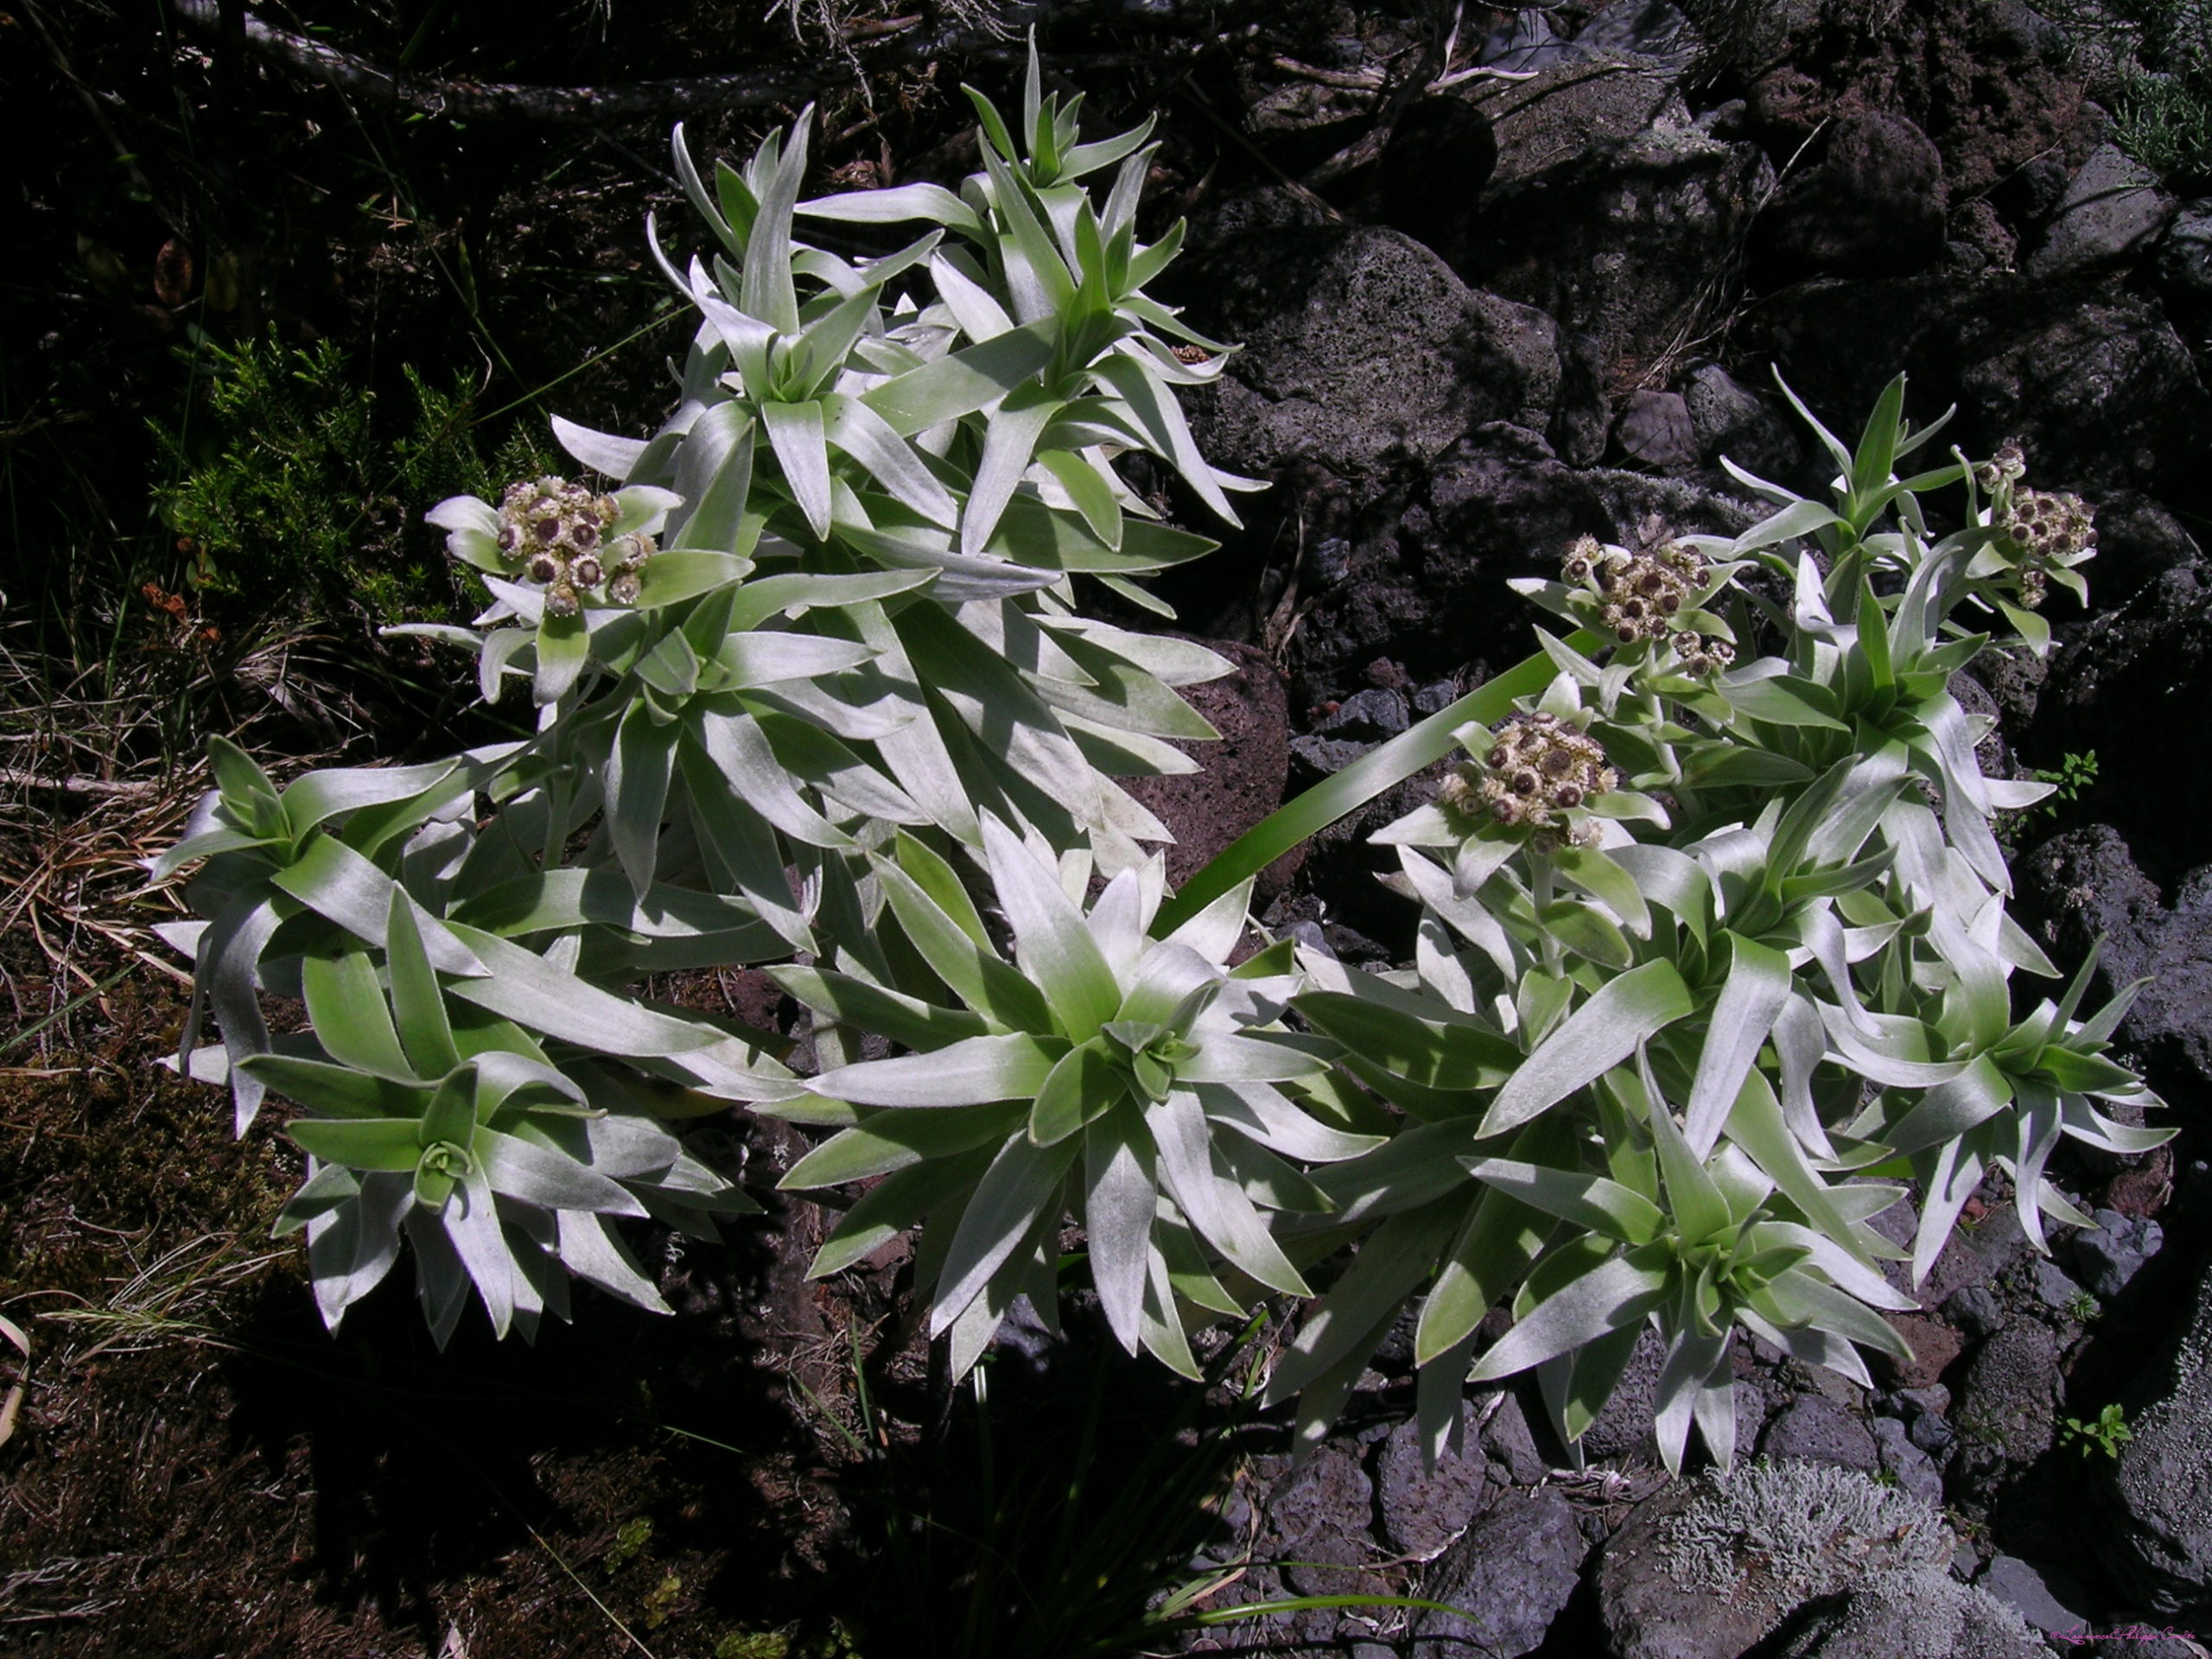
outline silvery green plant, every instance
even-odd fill
[[[833,1274],[918,1227],[913,1283],[958,1375],[976,1363],[1017,1297],[1055,1319],[1065,1251],[1077,1244],[1115,1338],[1192,1375],[1205,1325],[1322,1285],[1271,1378],[1308,1440],[1325,1433],[1386,1335],[1410,1318],[1425,1444],[1445,1443],[1465,1387],[1530,1372],[1571,1445],[1600,1411],[1645,1332],[1662,1342],[1658,1442],[1679,1467],[1694,1424],[1724,1464],[1735,1446],[1729,1347],[1738,1329],[1864,1381],[1860,1349],[1902,1353],[1891,1325],[1986,1174],[2009,1175],[2029,1237],[2080,1216],[2044,1175],[2062,1138],[2135,1153],[2165,1137],[2113,1120],[2159,1103],[2106,1052],[2127,998],[2084,1016],[2088,969],[2017,1017],[2012,976],[2056,971],[2005,910],[2009,880],[1990,823],[2044,790],[1984,777],[1952,678],[1990,647],[2047,649],[2037,604],[2094,549],[2085,507],[2025,488],[2018,452],[1899,475],[1938,429],[1908,429],[1897,382],[1853,448],[1815,424],[1838,470],[1825,501],[1738,473],[1775,510],[1742,537],[1564,549],[1559,580],[1517,584],[1563,624],[1532,657],[1292,802],[1170,893],[1154,820],[1114,779],[1192,768],[1169,741],[1211,734],[1178,690],[1225,671],[1211,652],[1084,616],[1078,575],[1159,611],[1138,581],[1211,545],[1160,521],[1116,464],[1147,453],[1226,519],[1236,480],[1198,454],[1175,394],[1219,372],[1224,353],[1142,292],[1178,245],[1137,240],[1147,130],[1088,144],[1032,60],[1016,124],[977,96],[982,169],[965,181],[802,200],[808,120],[706,177],[677,135],[677,170],[714,246],[663,269],[700,315],[670,417],[647,438],[555,429],[602,486],[543,477],[433,513],[493,597],[475,627],[417,630],[473,651],[486,700],[528,682],[530,734],[426,766],[309,772],[284,786],[218,740],[213,789],[157,875],[191,867],[197,993],[180,1064],[231,1089],[241,1130],[271,1090],[291,1103],[309,1178],[279,1225],[306,1232],[320,1304],[334,1325],[413,1243],[424,1312],[443,1341],[475,1292],[501,1332],[565,1313],[568,1274],[658,1307],[618,1226],[641,1216],[701,1233],[751,1206],[729,1177],[685,1153],[674,1124],[734,1107],[830,1131],[784,1184],[849,1192],[814,1269]],[[1454,758],[1431,801],[1378,835],[1420,918],[1412,962],[1376,975],[1265,937],[1249,915],[1253,876],[1282,851],[1435,762]],[[654,974],[760,964],[810,1012],[806,1047],[645,994]],[[902,224],[919,234],[878,258],[806,242]],[[262,995],[298,998],[308,1029],[272,1035]],[[1904,1249],[1872,1223],[1904,1201],[1919,1207]]]
[[[813,1079],[810,1100],[785,1114],[847,1126],[791,1170],[784,1185],[802,1190],[884,1176],[837,1224],[815,1264],[817,1275],[838,1269],[922,1222],[916,1287],[933,1298],[932,1334],[950,1330],[954,1373],[968,1370],[1019,1294],[1054,1319],[1059,1233],[1069,1215],[1084,1225],[1091,1274],[1110,1329],[1128,1352],[1143,1347],[1185,1376],[1198,1376],[1179,1306],[1239,1313],[1211,1262],[1255,1285],[1299,1297],[1311,1291],[1267,1225],[1268,1212],[1327,1208],[1301,1166],[1353,1156],[1381,1143],[1332,1121],[1327,1103],[1300,1099],[1300,1087],[1325,1074],[1328,1062],[1281,1027],[1281,1012],[1297,985],[1284,949],[1227,965],[1247,929],[1248,883],[1157,938],[1151,936],[1166,880],[1161,859],[1116,874],[1084,909],[1090,866],[986,821],[988,893],[1012,938],[1009,963],[952,868],[908,836],[879,866],[891,925],[951,995],[941,1001],[899,998],[814,968],[771,969],[780,983],[817,1011],[893,1033],[909,1053],[838,1067]]]
[[[1020,145],[984,99],[986,168],[960,194],[927,188],[802,204],[809,118],[707,184],[677,133],[677,168],[718,250],[663,269],[701,314],[671,416],[645,440],[555,423],[563,447],[609,484],[520,480],[497,503],[456,498],[430,514],[493,597],[474,628],[408,628],[474,651],[487,702],[520,677],[537,710],[529,739],[423,766],[310,773],[281,791],[249,757],[218,741],[213,789],[158,877],[203,861],[188,892],[207,921],[171,930],[195,957],[197,995],[180,1063],[232,1090],[241,1131],[271,1089],[305,1113],[289,1131],[314,1163],[298,1208],[330,1323],[390,1268],[400,1232],[415,1241],[427,1315],[442,1340],[474,1285],[500,1331],[554,1306],[545,1261],[651,1304],[600,1217],[643,1212],[702,1230],[744,1201],[655,1123],[801,1094],[772,1039],[637,995],[645,976],[805,957],[839,983],[901,996],[914,964],[886,954],[880,851],[901,837],[976,868],[992,823],[1109,873],[1139,870],[1165,831],[1113,779],[1192,769],[1166,740],[1212,735],[1174,690],[1226,671],[1203,647],[1109,626],[1077,610],[1078,573],[1122,589],[1212,544],[1166,524],[1116,474],[1117,454],[1149,449],[1225,513],[1234,480],[1198,458],[1173,394],[1219,369],[1182,361],[1154,332],[1188,333],[1141,290],[1176,248],[1135,239],[1144,132],[1081,146],[1073,107],[1044,98],[1032,62]],[[799,240],[796,223],[906,219],[919,210],[944,223],[883,258],[855,258]],[[389,998],[399,1051],[345,1012],[372,984]],[[302,997],[311,1031],[273,1039],[260,995]],[[825,1065],[874,1027],[823,1016],[811,1036]],[[457,1050],[412,1041],[442,1010]],[[222,1042],[199,1049],[200,1009],[213,1006]],[[1081,181],[1122,161],[1103,202]],[[341,996],[318,963],[346,962]]]
[[[1277,1397],[1303,1389],[1302,1427],[1318,1434],[1409,1298],[1431,1444],[1455,1422],[1459,1385],[1531,1371],[1570,1445],[1600,1410],[1645,1329],[1665,1347],[1655,1405],[1661,1452],[1678,1468],[1693,1421],[1724,1464],[1735,1445],[1729,1338],[1735,1326],[1865,1382],[1858,1347],[1904,1356],[1881,1313],[1915,1306],[1879,1270],[1897,1255],[1923,1281],[1967,1199],[1992,1169],[2011,1177],[2024,1228],[2040,1248],[2044,1219],[2085,1220],[2043,1175],[2060,1137],[2133,1153],[2167,1137],[2114,1122],[2100,1105],[2159,1103],[2103,1051],[2132,992],[2089,1020],[2078,1015],[2088,967],[2061,997],[2012,1019],[2010,976],[2057,971],[2004,909],[2009,879],[1987,825],[1993,811],[2031,804],[2046,787],[1985,779],[1949,679],[1989,644],[1953,620],[1987,603],[2002,526],[1971,494],[1961,529],[1931,538],[1917,498],[1967,480],[1966,463],[1899,480],[1893,462],[1926,437],[1904,428],[1902,380],[1889,387],[1854,453],[1822,431],[1840,464],[1831,505],[1766,486],[1779,511],[1733,541],[1698,537],[1640,552],[1577,544],[1556,582],[1522,588],[1585,631],[1542,639],[1551,680],[1497,726],[1462,728],[1466,759],[1427,806],[1377,836],[1401,851],[1396,886],[1423,906],[1418,958],[1410,971],[1370,976],[1309,958],[1310,990],[1294,1007],[1342,1048],[1341,1065],[1419,1121],[1381,1149],[1316,1174],[1338,1215],[1376,1224],[1274,1374]],[[1901,1252],[1869,1223],[1905,1196],[1915,1181],[1921,1207],[1910,1249]],[[1735,586],[1755,561],[1789,584],[1782,601]],[[1478,1321],[1510,1297],[1513,1327],[1478,1353]],[[1775,652],[1738,662],[1733,646],[1764,631]]]

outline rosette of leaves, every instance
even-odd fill
[[[657,887],[636,895],[618,871],[563,870],[513,837],[546,813],[525,745],[507,745],[421,767],[309,772],[281,790],[251,758],[219,739],[211,746],[218,785],[200,804],[183,841],[152,867],[156,877],[205,859],[188,893],[211,921],[164,926],[164,937],[196,957],[195,995],[177,1062],[190,1076],[232,1088],[242,1134],[271,1090],[308,1111],[286,1130],[315,1162],[278,1231],[307,1230],[318,1303],[332,1326],[390,1271],[402,1233],[414,1243],[423,1313],[442,1344],[475,1287],[500,1332],[568,1310],[565,1269],[646,1307],[661,1306],[605,1218],[645,1215],[712,1237],[715,1218],[753,1207],[728,1182],[689,1156],[658,1122],[798,1089],[790,1074],[747,1035],[609,989],[644,970],[778,954],[782,944],[747,906]],[[259,1007],[263,992],[302,1000],[310,1030],[273,1038]],[[195,1047],[205,1007],[219,1020],[222,1045]],[[474,816],[487,796],[511,801],[479,831]]]
[[[439,1345],[449,1339],[475,1287],[497,1334],[532,1334],[544,1313],[567,1318],[569,1273],[650,1311],[670,1311],[629,1253],[610,1218],[649,1216],[712,1240],[716,1216],[752,1213],[759,1208],[725,1179],[691,1156],[639,1103],[656,1097],[642,1076],[573,1055],[556,1065],[553,1051],[515,1023],[462,1004],[456,1020],[424,942],[423,919],[404,890],[394,887],[382,952],[357,944],[301,959],[300,978],[313,1037],[242,1061],[246,1074],[309,1111],[285,1131],[311,1157],[310,1176],[278,1218],[278,1236],[305,1229],[318,1304],[330,1328],[392,1268],[403,1231],[414,1247],[419,1300]]]
[[[969,1368],[1019,1294],[1053,1320],[1061,1229],[1071,1216],[1084,1228],[1091,1278],[1116,1339],[1195,1376],[1184,1318],[1242,1311],[1235,1286],[1308,1294],[1305,1281],[1269,1232],[1268,1212],[1328,1206],[1300,1166],[1359,1154],[1377,1142],[1300,1086],[1320,1079],[1326,1064],[1277,1023],[1291,983],[1280,947],[1232,969],[1225,965],[1245,931],[1247,892],[1230,894],[1160,940],[1147,936],[1165,883],[1160,860],[1114,875],[1086,911],[1078,904],[1090,869],[987,819],[984,855],[990,898],[1011,935],[1011,962],[950,863],[908,836],[876,864],[896,954],[934,997],[894,989],[842,969],[773,968],[779,983],[823,1014],[885,1033],[911,1052],[834,1068],[812,1080],[809,1099],[769,1109],[842,1127],[790,1172],[785,1186],[812,1189],[881,1177],[840,1219],[813,1266],[817,1276],[849,1266],[907,1228],[923,1224],[915,1283],[932,1300],[931,1332],[950,1332],[953,1373]]]

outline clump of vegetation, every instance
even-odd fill
[[[2047,10],[2072,36],[2094,77],[2094,89],[2113,107],[2116,141],[2136,160],[2169,178],[2198,180],[2212,175],[2212,0],[2061,0]]]
[[[203,344],[204,406],[197,424],[153,426],[176,481],[156,493],[156,508],[179,542],[190,585],[219,594],[250,594],[257,607],[287,594],[324,613],[359,611],[379,617],[446,617],[466,600],[435,540],[414,523],[420,501],[493,488],[493,482],[548,470],[553,461],[522,422],[509,423],[495,443],[484,448],[475,390],[463,376],[442,386],[407,365],[408,407],[387,410],[333,341],[294,347],[270,336],[230,347]]]
[[[1992,823],[2050,788],[1985,778],[1951,679],[1993,644],[2047,652],[2049,585],[2081,595],[2095,532],[2078,504],[2026,489],[2018,451],[1906,466],[1942,426],[1909,427],[1898,376],[1850,446],[1797,404],[1835,469],[1823,500],[1732,469],[1773,511],[1738,537],[1565,549],[1559,579],[1513,584],[1565,626],[1529,658],[1281,810],[1171,894],[1157,822],[1116,780],[1192,769],[1174,740],[1212,735],[1179,692],[1229,667],[1206,649],[1089,614],[1093,582],[1158,613],[1141,579],[1207,551],[1122,476],[1124,455],[1148,454],[1224,520],[1240,480],[1199,454],[1176,396],[1218,375],[1227,353],[1144,292],[1180,244],[1137,238],[1148,130],[1082,143],[1076,101],[1046,96],[1033,56],[1017,121],[976,93],[982,168],[954,191],[930,183],[801,200],[810,118],[707,175],[677,134],[676,172],[718,251],[655,255],[699,318],[673,415],[646,439],[554,423],[563,448],[613,489],[541,474],[432,512],[493,597],[474,626],[404,628],[471,652],[485,699],[527,686],[531,734],[421,766],[311,772],[285,786],[219,741],[213,789],[156,874],[194,865],[200,923],[172,926],[222,1037],[179,1062],[232,1091],[241,1128],[275,1095],[310,1172],[280,1226],[302,1230],[332,1326],[411,1249],[424,1312],[442,1344],[477,1300],[501,1334],[565,1315],[571,1275],[658,1310],[617,1220],[646,1217],[707,1236],[750,1201],[683,1147],[679,1121],[736,1108],[829,1131],[782,1185],[850,1192],[812,1270],[830,1274],[916,1231],[912,1283],[957,1379],[972,1371],[1020,1301],[1054,1325],[1070,1220],[1112,1338],[1198,1379],[1198,1333],[1351,1251],[1268,1381],[1308,1440],[1325,1433],[1385,1336],[1412,1310],[1422,1437],[1433,1455],[1458,1427],[1463,1387],[1529,1371],[1569,1444],[1598,1417],[1647,1328],[1666,1345],[1654,1404],[1662,1455],[1679,1470],[1694,1425],[1718,1463],[1734,1456],[1736,1331],[1871,1386],[1860,1347],[1902,1357],[1885,1258],[1924,1279],[1986,1173],[2010,1175],[2024,1231],[2087,1220],[2043,1175],[2063,1137],[2126,1154],[2166,1140],[2107,1113],[2162,1103],[2106,1051],[2127,1000],[2082,1012],[2092,963],[2018,1017],[2011,978],[2060,972],[2005,912],[2011,883]],[[1377,975],[1253,932],[1255,877],[1280,853],[1458,749],[1453,786],[1379,834],[1421,919],[1413,963]],[[811,1014],[811,1049],[639,995],[652,973],[757,964]],[[874,258],[804,240],[818,224],[917,228]],[[272,1033],[256,991],[301,997],[312,1029]],[[1872,1223],[1920,1193],[1909,1247]],[[1950,533],[1931,534],[1923,499],[1957,490]]]
[[[2115,1461],[2121,1454],[2122,1448],[2134,1439],[2133,1429],[2126,1423],[2124,1408],[2116,1402],[2107,1404],[2094,1419],[2086,1420],[2070,1416],[2062,1418],[2058,1426],[2060,1442],[2072,1446],[2085,1459],[2097,1454]]]

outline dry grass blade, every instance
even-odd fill
[[[239,1253],[235,1236],[209,1234],[191,1239],[168,1250],[120,1283],[104,1306],[64,1309],[39,1316],[93,1338],[86,1346],[69,1345],[62,1352],[64,1364],[81,1363],[103,1353],[139,1353],[168,1340],[229,1347],[209,1319],[226,1291],[287,1254],[283,1250],[249,1255]]]

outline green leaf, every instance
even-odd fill
[[[905,1047],[921,1052],[931,1051],[967,1038],[989,1034],[989,1028],[981,1017],[966,1010],[939,1007],[842,974],[796,966],[775,966],[765,970],[772,980],[808,1006],[830,1014],[833,1019],[883,1036]]]
[[[800,403],[766,402],[759,407],[762,423],[792,495],[817,539],[829,538],[833,511],[830,473],[823,405],[817,400]]]
[[[1853,462],[1849,470],[1850,493],[1857,503],[1871,502],[1892,475],[1902,432],[1902,410],[1906,376],[1900,372],[1885,385],[1865,427]]]
[[[1037,457],[1066,492],[1090,529],[1107,546],[1118,551],[1123,541],[1123,515],[1114,489],[1096,467],[1080,454],[1063,449],[1048,449]]]
[[[664,607],[741,581],[753,567],[752,560],[727,552],[686,548],[663,550],[652,555],[639,572],[640,589],[636,608],[645,611]]]
[[[1044,388],[1024,385],[1007,396],[987,426],[983,448],[961,518],[959,548],[963,556],[975,557],[984,550],[1005,507],[1031,462],[1038,438],[1063,406],[1062,399]]]
[[[400,1046],[375,966],[366,951],[353,949],[333,957],[309,955],[301,963],[302,987],[310,1024],[322,1046],[340,1064],[402,1084],[413,1085],[421,1081]]]
[[[1079,912],[1063,890],[1057,870],[1048,869],[1017,836],[995,817],[986,816],[982,823],[984,844],[995,891],[1014,931],[1016,958],[1025,974],[1040,988],[1062,1032],[1073,1042],[1086,1039],[1117,1014],[1123,997],[1115,976]]]
[[[910,436],[942,423],[978,412],[1049,368],[1058,350],[1057,320],[1044,319],[976,344],[871,389],[860,400],[880,415],[899,436]]]
[[[1669,963],[1653,960],[1611,981],[1540,1044],[1501,1090],[1484,1118],[1480,1133],[1486,1137],[1503,1133],[1536,1116],[1620,1062],[1663,1027],[1691,1013],[1694,1004],[1681,976]]]
[[[929,1323],[932,1337],[941,1335],[968,1309],[1059,1197],[1062,1180],[1083,1144],[1072,1137],[1050,1147],[1039,1147],[1022,1135],[1010,1137],[987,1170],[962,1215],[941,1274]]]
[[[1667,1228],[1668,1214],[1639,1193],[1607,1178],[1511,1160],[1462,1156],[1458,1160],[1476,1179],[1522,1205],[1630,1245],[1648,1243]]]
[[[919,182],[894,187],[846,193],[796,204],[796,214],[844,223],[890,224],[924,219],[980,238],[985,233],[982,222],[956,194],[938,184]]]
[[[886,897],[901,928],[933,971],[975,1011],[1001,1026],[1041,1035],[1052,1030],[1052,1015],[1041,990],[967,931],[957,910],[950,913],[906,871],[878,861],[875,868]],[[971,919],[974,914],[962,893],[959,902]]]
[[[1028,1138],[1039,1147],[1051,1147],[1080,1130],[1126,1096],[1126,1081],[1096,1037],[1070,1051],[1057,1062],[1038,1091],[1028,1120]]]
[[[1612,1332],[1636,1325],[1659,1306],[1666,1296],[1667,1275],[1662,1268],[1615,1255],[1573,1278],[1520,1318],[1503,1338],[1485,1353],[1470,1373],[1470,1382],[1494,1382],[1584,1345]]]
[[[652,885],[679,728],[654,721],[650,706],[640,699],[626,709],[606,766],[607,825],[618,861],[640,899]]]
[[[969,1038],[929,1053],[850,1065],[825,1072],[810,1085],[813,1092],[862,1105],[918,1108],[963,1106],[1034,1097],[1064,1051],[1020,1033]]]
[[[421,1159],[423,1148],[417,1139],[419,1119],[404,1118],[335,1120],[299,1119],[287,1125],[284,1133],[304,1150],[324,1161],[358,1170],[413,1173]]]
[[[1743,1084],[1788,1000],[1794,982],[1786,954],[1732,932],[1723,933],[1731,951],[1729,973],[1709,1020],[1686,1111],[1683,1135],[1692,1152],[1700,1160],[1711,1153],[1733,1107]]]
[[[461,1062],[439,982],[424,949],[415,904],[404,890],[395,886],[391,890],[385,944],[397,1036],[416,1075],[432,1078],[442,1077]]]
[[[581,614],[562,617],[548,613],[539,623],[535,637],[537,664],[533,683],[533,698],[540,706],[556,703],[573,688],[589,658],[589,640],[584,619]]]
[[[1550,1219],[1496,1187],[1484,1187],[1468,1211],[1460,1231],[1447,1251],[1423,1303],[1414,1337],[1415,1363],[1424,1368],[1470,1339],[1490,1309],[1511,1293],[1537,1258],[1554,1227]],[[1537,1134],[1549,1125],[1534,1125],[1515,1141],[1514,1151],[1532,1155],[1543,1145]]]
[[[1848,732],[1850,728],[1839,716],[1834,695],[1818,683],[1783,675],[1732,683],[1723,683],[1718,689],[1737,713],[1772,725]]]
[[[300,1057],[265,1053],[245,1056],[238,1067],[260,1083],[310,1110],[334,1117],[368,1119],[408,1116],[410,1121],[428,1103],[428,1085],[404,1084],[366,1073],[350,1067]]]
[[[926,1161],[947,1159],[986,1145],[996,1147],[1021,1125],[1024,1109],[1018,1105],[994,1105],[926,1112],[883,1111],[872,1113],[862,1123],[838,1133],[803,1157],[779,1182],[779,1190],[806,1191],[877,1178]]]

